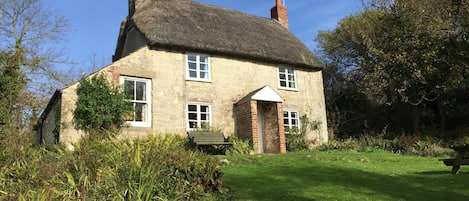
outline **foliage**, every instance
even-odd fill
[[[452,137],[445,135],[447,130],[455,132],[461,128],[466,128],[469,116],[468,109],[469,80],[467,75],[469,71],[467,63],[469,59],[468,49],[469,23],[469,0],[453,1],[424,0],[372,0],[368,6],[361,12],[343,19],[333,31],[321,32],[317,38],[323,50],[324,56],[330,70],[325,72],[325,82],[328,105],[329,121],[342,136],[356,135],[355,130],[379,132],[384,126],[394,133],[420,133],[427,129],[433,129],[439,132],[440,137]]]
[[[19,144],[0,152],[0,200],[7,200],[198,200],[202,199],[211,200],[221,199],[226,196],[221,179],[223,175],[217,162],[214,158],[198,153],[186,151],[183,146],[186,139],[175,135],[167,135],[165,138],[153,136],[146,140],[120,141],[114,139],[100,140],[83,139],[74,151],[67,151],[58,146],[55,151],[33,148],[24,144]]]
[[[20,130],[17,128],[15,129],[14,123],[15,117],[19,117],[19,111],[18,111],[16,102],[20,99],[20,95],[25,86],[25,81],[24,76],[20,68],[19,70],[18,64],[23,57],[19,51],[15,54],[8,52],[2,52],[0,51],[0,116],[0,130],[2,134],[0,135],[4,135],[8,132],[14,133],[14,130]]]
[[[418,156],[432,157],[447,156],[453,150],[442,147],[447,146],[443,144],[440,141],[429,137],[422,139],[418,136],[413,136],[403,135],[396,137],[392,139],[388,139],[383,136],[369,135],[364,135],[357,139],[352,138],[337,140],[330,140],[327,144],[323,144],[319,149],[325,151],[336,150],[351,151],[364,152],[368,152],[385,151],[397,154],[413,155]]]
[[[231,134],[229,138],[231,143],[233,143],[232,147],[228,150],[228,154],[231,155],[245,155],[250,154],[253,150],[251,143],[247,140],[240,139],[236,136],[237,135]]]
[[[287,151],[297,151],[306,150],[309,148],[309,144],[306,139],[306,137],[308,130],[315,131],[319,131],[319,130],[321,123],[320,121],[310,121],[307,115],[304,115],[300,117],[301,127],[299,128],[293,128],[286,131],[285,130],[286,142],[286,147]]]
[[[285,133],[286,141],[286,147],[287,151],[296,151],[305,150],[309,147],[308,146],[305,139],[306,135],[306,133],[301,129],[291,128],[293,129],[289,129],[288,132]]]
[[[74,112],[74,123],[76,128],[84,130],[94,137],[99,137],[98,134],[119,133],[117,131],[123,127],[125,123],[124,116],[133,111],[133,107],[125,100],[125,94],[116,86],[108,81],[105,74],[99,74],[90,78],[85,78],[80,81],[77,90],[78,98]]]
[[[465,200],[469,195],[467,188],[469,184],[469,167],[462,165],[460,174],[456,176],[450,174],[451,169],[435,158],[396,155],[386,152],[377,152],[368,153],[348,151],[309,151],[305,152],[294,152],[278,155],[227,156],[222,157],[230,163],[221,169],[226,173],[224,179],[225,185],[230,188],[233,193],[233,200],[342,200],[346,201],[379,200],[383,201],[410,200],[422,201],[431,200]]]
[[[55,49],[49,44],[54,44],[62,39],[62,34],[66,32],[68,28],[68,23],[66,19],[53,13],[42,7],[40,0],[1,0],[0,5],[0,42],[0,120],[2,125],[0,129],[3,133],[25,133],[31,130],[45,104],[45,96],[50,93],[52,88],[55,89],[58,85],[70,82],[65,75],[54,69],[54,64],[62,63],[65,61],[61,59],[62,54]]]

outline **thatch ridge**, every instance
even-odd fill
[[[306,46],[287,29],[280,25],[276,20],[259,17],[228,9],[186,0],[146,0],[139,8],[131,18],[136,28],[150,41],[152,48],[159,48],[180,49],[184,51],[197,51],[263,61],[273,62],[302,67],[322,69],[324,65]]]

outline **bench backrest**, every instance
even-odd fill
[[[224,142],[225,140],[223,133],[219,132],[211,132],[193,131],[189,131],[188,134],[189,138],[194,142]]]

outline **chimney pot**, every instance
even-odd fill
[[[288,21],[287,9],[285,5],[282,4],[281,0],[276,0],[276,4],[271,10],[271,18],[276,20],[283,26],[288,29],[289,26]]]

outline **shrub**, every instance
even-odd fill
[[[314,131],[318,131],[319,132],[321,124],[323,124],[319,121],[310,121],[307,115],[304,115],[300,117],[300,121],[302,125],[299,129],[297,128],[293,128],[285,131],[286,143],[286,147],[287,151],[297,151],[306,150],[310,147],[309,146],[308,142],[306,141],[306,137],[308,130]],[[314,144],[314,141],[310,143]]]
[[[232,134],[230,137],[230,140],[233,144],[233,146],[228,150],[228,154],[231,155],[246,155],[251,153],[251,151],[253,151],[251,143],[247,140],[239,139],[236,135]]]
[[[220,167],[216,159],[203,154],[186,151],[184,147],[185,138],[169,135],[165,137],[151,137],[145,140],[125,140],[121,141],[114,139],[103,140],[83,139],[73,152],[58,147],[55,152],[44,149],[25,148],[17,151],[17,157],[7,157],[8,163],[0,165],[0,200],[93,200],[195,200],[204,199],[211,200],[223,198],[225,192],[222,186]]]
[[[319,149],[323,151],[336,150],[349,150],[358,151],[360,147],[359,143],[355,140],[352,138],[347,138],[349,139],[333,140],[332,140],[325,144],[321,145]]]
[[[298,129],[290,129],[289,131],[285,133],[286,139],[286,145],[287,151],[299,151],[304,150],[308,148],[308,146],[305,139],[306,132],[302,130],[299,131]]]
[[[421,139],[416,136],[406,136],[404,135],[396,137],[393,139],[387,139],[382,135],[374,135],[367,134],[363,135],[358,139],[351,138],[338,140],[333,140],[321,146],[320,149],[325,151],[330,150],[349,150],[361,152],[372,152],[378,150],[386,151],[398,154],[405,154],[422,156],[429,157],[445,156],[451,153],[451,149],[446,149],[442,147],[439,141],[429,138]]]
[[[133,111],[133,107],[125,99],[125,94],[116,86],[108,81],[104,74],[99,74],[88,79],[86,77],[80,81],[77,89],[78,101],[77,99],[76,107],[73,113],[75,128],[85,130],[91,137],[102,138],[112,134],[118,133],[117,131],[123,127],[125,122],[124,117],[126,115]]]

